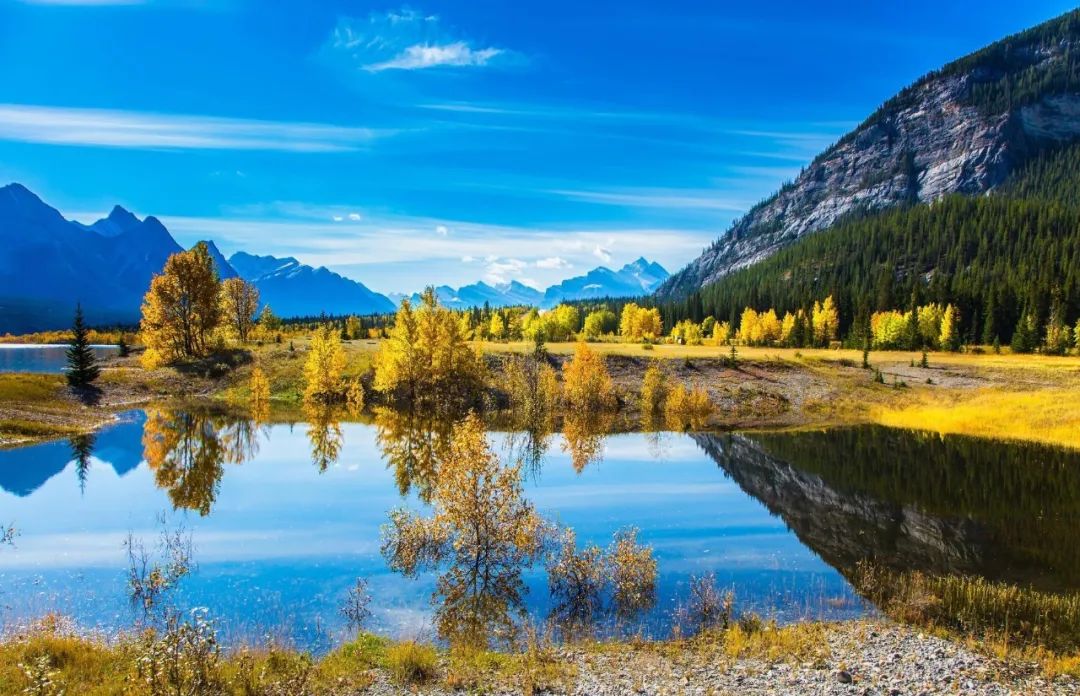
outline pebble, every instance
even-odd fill
[[[668,650],[652,650],[647,646],[628,651],[587,652],[572,647],[560,649],[560,656],[575,665],[576,675],[572,682],[554,690],[538,692],[555,696],[593,696],[723,694],[764,696],[774,694],[813,694],[823,696],[894,696],[952,694],[979,696],[1074,696],[1080,693],[1080,680],[1066,677],[1047,679],[1034,664],[1021,669],[1014,663],[1008,668],[993,658],[946,640],[921,634],[895,624],[877,620],[837,623],[828,628],[829,658],[812,665],[783,661],[737,660],[700,650],[688,650],[672,659]],[[379,673],[376,683],[363,693],[380,696],[413,693],[428,696],[452,696],[439,685],[404,690]],[[505,685],[504,690],[495,687],[484,691],[495,696],[508,696],[522,693],[520,685]],[[852,688],[858,674],[858,689]]]

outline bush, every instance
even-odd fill
[[[436,676],[438,657],[435,648],[429,645],[424,645],[411,640],[389,646],[386,650],[385,657],[385,665],[393,680],[400,685],[414,685],[427,683]]]

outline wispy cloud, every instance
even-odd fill
[[[271,121],[204,116],[11,104],[0,104],[0,139],[14,141],[51,144],[144,149],[256,150],[302,152],[334,152],[358,150],[388,131],[312,123]]]
[[[535,262],[536,267],[546,269],[565,269],[573,267],[567,260],[557,256],[555,257],[546,257]]]
[[[557,189],[545,190],[546,193],[574,200],[606,205],[635,208],[659,209],[708,210],[730,212],[738,212],[746,209],[753,202],[732,198],[721,190],[641,188],[637,189],[603,190],[577,190]]]
[[[486,66],[502,60],[521,58],[515,52],[492,46],[479,46],[472,40],[444,27],[438,16],[424,14],[411,9],[369,14],[368,19],[341,18],[331,35],[330,46],[333,50],[347,56],[360,68],[372,74],[390,70],[409,71],[437,68],[461,68]]]
[[[17,0],[23,4],[38,5],[73,6],[124,6],[148,4],[150,0]]]

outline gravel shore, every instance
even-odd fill
[[[561,658],[574,666],[575,675],[567,685],[545,693],[579,696],[613,696],[627,694],[706,696],[729,694],[799,694],[889,696],[933,694],[1022,695],[1080,695],[1080,681],[1069,677],[1046,678],[1035,665],[1006,664],[957,643],[923,634],[919,630],[879,621],[841,623],[828,626],[824,634],[828,647],[814,664],[799,664],[784,660],[732,659],[713,649],[674,650],[648,646],[613,650],[564,650]],[[406,693],[438,695],[454,693],[441,686],[404,688],[392,684],[381,673],[368,693],[382,695]],[[486,691],[498,694],[522,693],[520,686]]]

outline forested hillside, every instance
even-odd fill
[[[1059,177],[1068,161],[1054,160],[1051,154],[1080,138],[1080,11],[1075,11],[995,43],[924,76],[879,107],[856,128],[818,156],[795,180],[749,211],[688,267],[671,277],[658,292],[663,300],[677,300],[718,282],[729,288],[724,278],[759,263],[812,236],[840,225],[850,231],[851,219],[938,201],[953,195],[979,196],[1001,190],[1020,177],[1025,179],[1023,197],[1038,194],[1048,200],[1065,201],[1057,196],[1076,197],[1075,190],[1064,191]],[[864,262],[872,250],[855,249]],[[894,224],[904,226],[902,218],[890,217]],[[1046,169],[1036,175],[1030,169]]]
[[[932,204],[912,206],[845,221],[830,229],[805,238],[760,263],[727,276],[682,301],[662,304],[665,322],[708,315],[723,317],[736,316],[745,307],[775,307],[779,312],[804,308],[814,299],[832,294],[838,303],[845,330],[872,311],[909,307],[914,302],[956,303],[961,312],[961,334],[967,341],[1009,341],[1021,315],[1032,314],[1038,327],[1045,324],[1055,303],[1062,308],[1064,321],[1074,322],[1080,314],[1080,147],[1073,147],[1031,162],[992,196],[973,198],[953,196]]]

